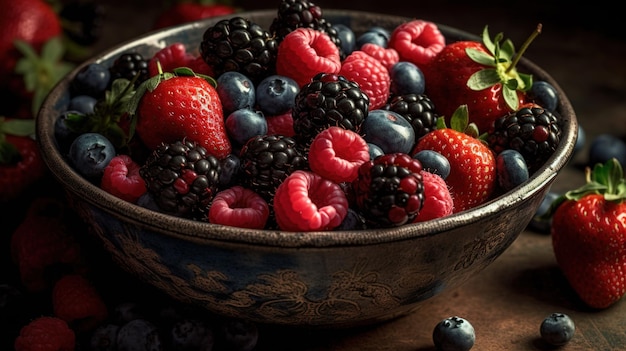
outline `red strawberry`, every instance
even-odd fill
[[[197,2],[176,2],[161,13],[155,22],[154,29],[158,29],[213,17],[232,14],[236,12],[236,8],[229,5],[216,3],[204,4],[202,0]]]
[[[593,308],[606,308],[617,302],[626,292],[626,215],[626,183],[621,165],[616,159],[612,159],[603,164],[596,164],[592,170],[588,168],[586,174],[587,183],[580,188],[567,192],[553,203],[551,232],[553,248],[559,266],[572,287],[584,303]]]
[[[151,78],[139,87],[133,102],[137,119],[136,131],[140,138],[147,147],[154,150],[162,143],[172,143],[186,138],[196,142],[217,158],[222,159],[231,153],[232,148],[225,129],[222,106],[216,88],[205,77],[197,75],[187,69],[177,69],[173,74],[163,73]]]
[[[16,339],[14,345],[15,351],[74,351],[76,346],[76,336],[73,330],[67,324],[64,320],[56,317],[44,316],[35,319],[28,324],[21,328],[19,336]]]
[[[45,177],[47,170],[46,166],[42,158],[36,141],[30,137],[34,132],[35,121],[31,119],[5,119],[0,117],[0,202],[7,202],[18,197],[28,188],[38,181]]]
[[[277,74],[290,77],[296,81],[300,87],[310,82],[313,77],[320,72],[331,73],[338,73],[341,68],[341,60],[339,50],[327,34],[317,30],[302,27],[294,30],[286,35],[279,45],[276,60],[276,68]]]
[[[389,98],[391,81],[389,72],[382,62],[366,53],[357,49],[351,53],[342,63],[339,73],[347,79],[358,83],[361,89],[370,99],[370,110],[378,109],[383,107]]]
[[[108,317],[108,311],[104,301],[91,282],[83,276],[79,274],[67,274],[60,278],[55,284],[52,291],[52,302],[54,314],[68,323],[74,330],[81,331],[88,331],[92,330],[103,322]]]
[[[492,41],[485,26],[481,42],[467,40],[451,43],[445,46],[430,63],[423,68],[426,81],[426,94],[430,97],[439,113],[447,118],[461,105],[468,105],[470,122],[475,123],[481,132],[487,132],[497,118],[516,110],[526,100],[526,93],[532,85],[532,76],[520,73],[514,68],[522,52],[516,53],[513,45],[509,39],[503,42],[501,33]]]
[[[494,153],[488,146],[476,137],[475,126],[468,126],[466,106],[463,106],[453,114],[450,128],[446,127],[445,123],[441,117],[438,121],[438,128],[428,133],[420,139],[412,154],[428,149],[438,152],[447,158],[450,163],[450,173],[446,180],[449,186],[454,202],[454,213],[469,209],[482,203],[489,199],[493,193],[496,185],[496,166]],[[468,130],[473,132],[466,134]]]

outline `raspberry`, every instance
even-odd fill
[[[56,283],[52,291],[52,301],[54,314],[68,323],[74,330],[81,331],[89,331],[94,329],[104,321],[108,315],[108,310],[103,300],[90,281],[81,275],[77,274],[69,274],[60,278]]]
[[[339,183],[352,181],[357,177],[359,166],[370,159],[369,150],[367,143],[358,133],[335,126],[332,126],[327,129],[319,133],[314,139],[310,147],[308,156],[310,169],[317,174],[334,182]]]
[[[347,79],[355,82],[360,85],[361,90],[370,98],[370,110],[378,109],[384,106],[389,97],[390,91],[390,86],[391,82],[389,72],[381,62],[364,52],[359,50],[353,52],[344,60],[339,73]]]
[[[158,51],[149,61],[148,65],[150,76],[154,76],[160,73],[157,65],[157,61],[160,64],[162,72],[170,72],[176,68],[189,66],[189,62],[195,60],[194,56],[188,53],[186,48],[183,43],[177,42],[170,45]]]
[[[279,115],[273,116],[265,116],[267,124],[267,134],[272,135],[282,135],[287,137],[291,137],[295,136],[295,133],[293,125],[294,121],[293,119],[292,110],[290,110],[285,113]]]
[[[420,67],[428,63],[442,50],[445,45],[445,38],[435,23],[422,20],[413,20],[397,26],[392,32],[388,45],[388,47],[394,49],[398,52],[400,60],[411,62]]]
[[[198,74],[202,74],[211,77],[216,77],[212,67],[207,64],[204,60],[202,56],[195,56],[197,57],[190,56],[186,66],[192,69],[192,71]]]
[[[453,201],[447,185],[444,179],[439,175],[426,171],[421,172],[424,185],[424,204],[414,221],[414,223],[421,222],[446,216],[453,212]]]
[[[309,171],[298,170],[289,175],[276,189],[273,207],[275,212],[276,221],[282,231],[304,231],[331,230],[340,225],[347,214],[348,206],[347,197],[339,185]]]
[[[42,316],[35,319],[21,329],[19,335],[14,342],[15,351],[74,351],[76,344],[76,337],[74,331],[70,329],[66,322],[59,318],[46,316]]]
[[[295,80],[300,87],[310,82],[313,77],[320,72],[331,73],[338,73],[341,68],[341,60],[339,51],[337,47],[326,33],[309,28],[298,28],[287,34],[278,47],[278,51],[276,61],[276,70],[277,74],[289,77]]]
[[[381,62],[385,68],[389,71],[395,64],[399,62],[399,57],[398,53],[395,49],[391,48],[384,48],[378,45],[371,43],[366,43],[361,46],[360,50],[366,53]]]
[[[260,195],[249,189],[239,186],[232,187],[218,192],[214,198],[208,214],[208,218],[210,223],[234,226],[253,229],[263,229],[269,216],[269,207],[266,201]]]
[[[129,202],[136,203],[140,196],[146,192],[146,186],[144,181],[139,174],[140,165],[133,161],[129,155],[120,154],[112,159],[104,170],[103,176],[101,182],[101,188],[109,193]]]
[[[80,252],[80,247],[66,224],[63,214],[66,209],[63,203],[56,199],[50,198],[36,198],[29,208],[25,218],[15,230],[12,235],[11,242],[11,254],[18,267],[22,284],[31,292],[41,291],[51,286],[51,282],[57,279],[54,275],[61,271],[83,271],[84,265]]]

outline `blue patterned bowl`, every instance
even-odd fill
[[[512,191],[478,207],[442,219],[390,229],[338,232],[289,232],[266,230],[251,230],[192,221],[151,211],[116,198],[85,180],[70,167],[55,145],[54,122],[67,105],[69,82],[82,65],[62,81],[47,98],[38,117],[37,135],[44,158],[54,176],[65,189],[69,201],[121,267],[178,300],[199,306],[213,313],[268,324],[326,328],[352,327],[383,322],[414,311],[424,301],[446,290],[457,287],[492,263],[518,236],[529,222],[557,174],[567,163],[573,153],[578,125],[572,106],[558,84],[543,70],[527,60],[522,60],[521,69],[557,87],[560,99],[558,110],[563,120],[563,139],[554,155],[529,180]],[[122,51],[135,50],[148,57],[171,43],[182,42],[196,49],[205,30],[221,17],[151,33],[113,48],[93,60],[110,64]],[[374,25],[393,28],[409,18],[353,11],[326,10],[325,15],[331,22],[347,24],[358,33]],[[275,15],[275,10],[263,10],[240,14],[267,28]],[[462,31],[442,25],[441,30],[449,40],[475,38]]]

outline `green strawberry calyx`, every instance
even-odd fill
[[[520,51],[516,53],[512,41],[509,39],[504,40],[503,33],[498,33],[492,41],[488,31],[488,26],[485,26],[482,35],[483,46],[487,49],[488,53],[474,48],[466,48],[466,53],[471,60],[487,67],[478,71],[471,75],[467,82],[467,86],[471,89],[477,91],[483,90],[491,87],[497,84],[502,84],[502,95],[508,107],[512,110],[517,110],[519,106],[519,100],[517,95],[517,91],[527,92],[532,86],[532,75],[521,73],[515,68],[523,54],[530,44],[541,31],[542,26],[540,23],[536,29],[524,43]]]
[[[622,167],[619,161],[614,157],[603,163],[597,163],[593,168],[587,167],[585,171],[586,183],[579,188],[568,191],[554,200],[546,213],[539,218],[543,220],[549,219],[560,205],[565,201],[570,200],[577,201],[588,195],[595,194],[602,195],[606,201],[617,202],[621,202],[626,200],[626,181]]]
[[[439,117],[436,122],[436,129],[442,129],[449,128],[459,132],[461,132],[475,138],[482,140],[483,138],[480,136],[478,126],[474,122],[470,123],[469,120],[469,115],[468,106],[465,104],[461,105],[455,110],[450,118],[450,125],[448,126],[444,117]]]
[[[0,165],[13,165],[17,163],[22,159],[19,151],[16,146],[6,140],[6,135],[11,135],[25,137],[30,137],[35,135],[35,119],[9,119],[0,116]]]

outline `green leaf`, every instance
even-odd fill
[[[469,122],[469,118],[468,105],[464,104],[458,107],[454,112],[450,119],[450,128],[460,132],[464,132]]]
[[[57,62],[62,60],[65,50],[62,41],[59,37],[56,37],[51,39],[44,44],[42,48],[41,57],[43,61],[52,62]]]
[[[478,91],[486,89],[500,82],[501,80],[496,69],[484,69],[479,71],[478,71],[471,75],[467,82],[467,86],[474,91]]]
[[[7,134],[17,136],[27,136],[35,134],[35,119],[13,119],[7,120],[4,118],[0,118],[0,132],[3,134]]]
[[[481,50],[478,50],[474,48],[466,48],[465,51],[469,58],[473,61],[480,64],[491,67],[495,67],[496,63],[495,57]]]
[[[513,43],[510,39],[506,39],[500,48],[500,59],[504,62],[510,62],[515,54],[515,48]]]
[[[502,90],[502,94],[507,105],[511,110],[517,110],[519,106],[519,101],[516,89],[512,89],[505,85],[503,85]]]

